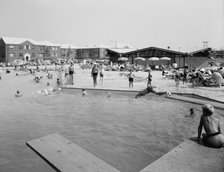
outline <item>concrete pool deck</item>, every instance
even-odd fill
[[[216,149],[200,145],[199,144],[195,142],[190,140],[186,140],[169,152],[139,172],[194,172],[223,172],[224,170],[224,165],[223,161],[224,157],[224,148]]]

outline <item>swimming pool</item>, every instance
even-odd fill
[[[63,90],[62,92],[48,96],[40,96],[31,93],[43,87],[32,82],[30,77],[21,78],[17,77],[6,80],[1,83],[3,87],[0,92],[0,96],[6,98],[0,100],[1,115],[0,126],[0,171],[20,172],[29,171],[39,171],[51,172],[55,171],[25,145],[26,141],[57,132],[116,168],[123,172],[134,172],[139,171],[146,166],[166,153],[184,140],[197,132],[197,127],[199,115],[197,115],[193,118],[185,118],[185,114],[189,114],[190,107],[200,108],[200,106],[168,99],[154,95],[149,95],[138,99],[134,99],[135,93],[112,92],[112,96],[108,99],[107,92],[97,91],[87,91],[89,96],[82,96],[80,90]],[[18,99],[11,96],[17,87],[25,89],[24,96]]]

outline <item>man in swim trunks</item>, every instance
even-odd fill
[[[74,64],[72,61],[68,69],[69,79],[69,83],[70,85],[74,85],[74,72],[75,74]]]
[[[203,114],[202,114],[198,128],[198,136],[197,138],[199,143],[200,143],[202,139],[203,143],[207,145],[208,146],[217,148],[219,147],[223,147],[224,145],[224,137],[221,133],[220,120],[212,116],[213,112],[214,112],[214,108],[213,106],[209,104],[206,104],[202,106],[202,108]],[[203,135],[202,132],[203,127],[205,131],[205,132]],[[202,138],[201,139],[201,134],[202,134]]]
[[[151,86],[149,86],[145,89],[139,92],[135,97],[136,98],[143,96],[144,96],[149,93],[153,93],[158,95],[162,95],[166,94],[167,96],[171,96],[171,93],[169,91],[159,92],[154,89],[155,87],[156,89],[155,85],[154,87],[150,85]]]
[[[130,72],[127,76],[129,80],[129,88],[133,88],[133,84],[135,75],[133,73],[131,69]]]

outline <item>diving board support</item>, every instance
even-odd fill
[[[59,134],[55,133],[50,135],[29,141],[26,142],[27,145],[43,159],[53,168],[58,172],[119,172],[119,171],[105,162],[95,156],[84,149],[73,143]]]

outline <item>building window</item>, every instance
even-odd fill
[[[24,48],[24,49],[28,49],[26,50],[30,49],[30,46],[29,45],[25,45]]]
[[[52,50],[57,50],[57,47],[52,47]]]
[[[36,46],[32,45],[32,49],[35,49],[35,47]]]
[[[23,49],[23,45],[19,45],[19,48],[20,50]]]
[[[43,54],[41,53],[39,53],[39,57],[43,57]]]
[[[35,53],[32,53],[31,56],[34,57],[35,57]]]
[[[9,45],[9,49],[14,49],[15,47],[13,45]]]
[[[52,56],[57,57],[57,53],[52,53]]]
[[[14,53],[10,53],[9,56],[10,57],[14,57],[16,55]]]
[[[19,53],[19,57],[23,57],[23,53]]]

